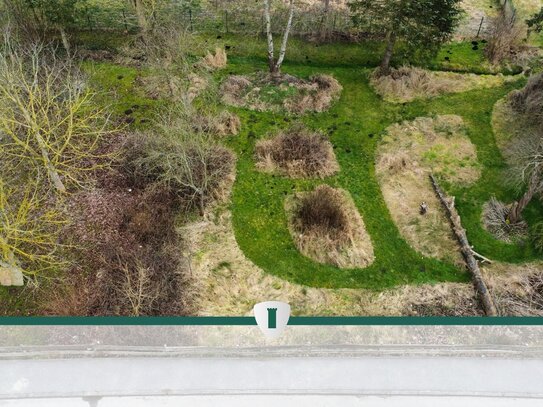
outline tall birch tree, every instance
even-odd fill
[[[266,27],[268,50],[268,62],[270,75],[276,80],[281,77],[281,67],[285,57],[289,34],[292,26],[294,11],[294,5],[293,0],[289,0],[289,7],[287,24],[284,30],[278,57],[276,60],[275,56],[275,52],[272,29],[271,23],[270,4],[270,0],[264,0],[264,14]]]

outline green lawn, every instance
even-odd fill
[[[493,195],[507,202],[514,199],[515,192],[503,187],[501,180],[505,165],[493,137],[490,121],[493,104],[515,87],[521,87],[522,83],[491,89],[479,90],[401,105],[394,105],[383,102],[368,86],[369,69],[358,67],[302,66],[296,63],[284,66],[285,72],[305,77],[318,72],[331,73],[342,83],[344,90],[340,101],[328,112],[320,114],[309,114],[301,119],[308,126],[329,134],[341,167],[341,173],[325,180],[295,180],[264,174],[255,170],[253,155],[255,141],[275,129],[291,125],[296,118],[287,115],[236,110],[243,122],[242,133],[228,142],[238,155],[237,180],[234,187],[232,205],[233,219],[237,241],[247,257],[267,272],[297,283],[321,287],[363,287],[379,290],[399,284],[447,281],[467,281],[468,277],[464,271],[444,262],[422,256],[409,247],[401,237],[388,212],[374,174],[375,149],[386,127],[396,122],[434,114],[457,114],[464,117],[469,129],[469,136],[477,148],[480,161],[484,169],[480,181],[468,189],[450,189],[457,197],[457,205],[471,241],[482,254],[497,260],[520,262],[536,258],[537,254],[531,246],[514,246],[497,241],[480,226],[481,205]],[[375,249],[376,261],[366,269],[343,270],[316,263],[300,254],[295,247],[289,234],[283,204],[285,196],[294,192],[307,190],[322,182],[344,188],[350,192],[363,217]],[[254,58],[234,58],[230,59],[228,72],[243,73],[266,68]],[[541,218],[543,211],[540,205],[534,203],[528,210],[528,219]]]
[[[541,258],[530,245],[510,245],[498,241],[482,229],[480,219],[482,205],[493,195],[505,202],[513,201],[519,193],[505,187],[502,181],[505,163],[495,143],[490,123],[493,104],[516,87],[522,87],[523,81],[498,88],[479,90],[404,104],[390,104],[383,101],[369,88],[368,79],[371,70],[378,64],[381,45],[377,43],[317,45],[293,39],[288,48],[284,72],[304,77],[319,73],[327,73],[336,77],[344,87],[341,99],[326,113],[306,115],[300,118],[281,113],[255,112],[244,109],[233,109],[243,121],[240,135],[226,139],[225,143],[238,154],[237,177],[233,190],[231,206],[236,239],[246,256],[265,271],[290,281],[316,287],[362,287],[379,290],[402,284],[417,284],[449,281],[466,282],[470,278],[465,271],[451,264],[423,256],[415,251],[404,241],[390,216],[375,177],[375,151],[385,129],[392,123],[435,114],[456,114],[463,117],[469,128],[469,137],[476,146],[483,173],[479,181],[468,189],[443,185],[456,199],[457,205],[471,242],[480,253],[493,259],[516,263]],[[343,270],[316,263],[298,252],[290,236],[283,204],[286,196],[295,192],[309,190],[322,182],[348,190],[363,217],[374,246],[376,261],[366,269]],[[255,171],[253,154],[255,142],[272,131],[292,125],[299,119],[309,127],[320,130],[329,135],[341,167],[340,174],[325,180],[294,180]],[[91,86],[107,91],[103,101],[111,105],[110,111],[116,120],[125,120],[131,129],[151,128],[153,115],[168,102],[148,98],[137,84],[137,76],[149,74],[144,69],[118,66],[110,62],[86,62],[83,69],[89,75]],[[232,73],[251,73],[258,69],[266,69],[266,48],[262,38],[228,36],[224,38],[205,37],[209,47],[230,45],[228,67],[216,75],[219,80]],[[428,66],[432,68],[480,73],[490,72],[482,65],[482,46],[474,50],[472,43],[454,43],[446,46]],[[10,297],[10,289],[0,287],[0,297],[12,298],[13,309],[25,314],[29,308],[21,298]],[[543,217],[543,206],[535,201],[527,208],[526,217],[530,224]]]

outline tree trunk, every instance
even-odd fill
[[[271,29],[270,4],[269,6],[270,0],[264,0],[264,14],[266,26],[267,39],[268,49],[268,62],[270,74],[274,74],[276,70],[274,55],[274,51],[273,36]]]
[[[46,142],[42,136],[37,126],[33,126],[34,136],[40,150],[41,158],[42,159],[48,175],[55,188],[58,192],[65,193],[66,189],[57,170],[51,161],[48,150]],[[25,119],[28,123],[33,122],[29,112],[24,112]]]
[[[388,75],[390,72],[390,63],[392,56],[397,37],[394,31],[390,31],[387,35],[387,44],[386,49],[381,62],[380,69],[380,75]]]
[[[133,2],[135,9],[139,27],[140,28],[140,32],[143,38],[147,34],[148,28],[148,24],[145,12],[144,3],[143,5],[143,0],[133,0]]]
[[[522,217],[522,213],[526,207],[531,201],[533,197],[537,191],[540,183],[541,171],[533,171],[527,190],[519,201],[514,203],[511,208],[509,213],[508,218],[509,223],[514,224],[520,222]]]
[[[497,316],[497,311],[493,300],[489,292],[480,269],[474,255],[474,251],[469,243],[465,229],[462,226],[460,217],[455,207],[454,201],[454,197],[451,199],[447,197],[438,184],[434,176],[430,174],[430,179],[435,192],[446,211],[454,233],[457,239],[467,267],[471,275],[474,286],[478,294],[486,316]]]
[[[41,135],[37,132],[36,137],[40,150],[44,164],[47,170],[48,175],[55,188],[59,192],[64,193],[66,192],[66,188],[61,179],[58,172],[54,166],[51,162],[47,148],[46,144]]]
[[[290,0],[289,7],[289,15],[287,25],[284,32],[281,46],[280,50],[279,57],[276,64],[276,70],[279,75],[280,73],[280,69],[284,59],[286,52],[289,34],[291,29],[292,23],[293,18],[294,8],[293,0]]]
[[[61,36],[62,43],[65,50],[68,55],[69,57],[70,55],[70,45],[67,34],[64,28],[63,27],[59,27],[59,31]]]
[[[327,39],[328,29],[327,27],[329,14],[330,6],[330,0],[324,0],[324,4],[323,13],[321,21],[320,34],[320,39],[321,41],[325,41]]]

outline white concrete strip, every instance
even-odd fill
[[[244,359],[236,358],[211,358],[133,358],[22,360],[2,360],[0,366],[0,399],[96,396],[133,396],[239,394],[270,394],[391,395],[485,396],[512,397],[543,397],[543,360],[531,359],[438,357],[362,357],[356,358],[284,357]]]
[[[541,399],[508,398],[504,399],[483,397],[445,397],[401,396],[392,397],[382,396],[272,396],[268,395],[252,396],[231,396],[174,396],[152,397],[115,397],[84,401],[80,399],[52,399],[16,400],[0,401],[0,406],[7,407],[181,407],[257,407],[329,407],[333,406],[350,407],[506,407],[541,407]]]

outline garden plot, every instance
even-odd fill
[[[317,177],[322,178],[335,174],[340,170],[332,145],[324,135],[316,132],[311,132],[304,128],[299,126],[281,133],[272,138],[258,141],[255,148],[257,162],[256,167],[265,172],[287,176],[291,178]]]
[[[465,92],[470,90],[497,87],[518,80],[518,76],[505,76],[501,74],[493,75],[479,75],[471,73],[467,74],[439,71],[431,71],[415,67],[402,67],[397,69],[392,69],[390,74],[385,76],[379,76],[376,72],[372,75],[370,83],[374,89],[385,101],[393,103],[401,103],[408,102],[418,99],[430,98],[449,93],[458,93]]]
[[[288,215],[290,232],[296,246],[301,253],[317,262],[331,265],[341,268],[364,268],[371,264],[374,260],[373,246],[362,219],[352,199],[347,191],[340,189],[335,189],[327,185],[321,185],[312,191],[299,193],[287,198],[285,202],[285,209]]]
[[[409,244],[423,255],[462,263],[456,242],[451,232],[450,225],[429,181],[429,174],[432,173],[447,182],[463,185],[473,184],[481,176],[475,148],[466,135],[466,129],[462,118],[454,115],[446,115],[433,118],[418,118],[413,121],[390,126],[377,152],[376,171],[383,195],[393,219],[403,236]],[[421,205],[424,201],[428,205],[427,213],[421,214]]]
[[[295,114],[303,114],[309,112],[322,112],[328,110],[334,101],[338,99],[341,93],[342,87],[336,79],[328,75],[315,75],[306,80],[289,75],[284,75],[277,81],[273,80],[267,73],[260,72],[253,75],[234,75],[227,78],[221,86],[222,100],[227,105],[242,107],[258,111],[273,111],[278,112],[285,111]]]

